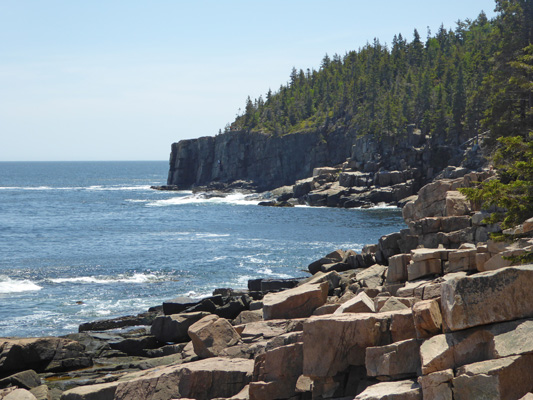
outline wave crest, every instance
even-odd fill
[[[67,278],[57,278],[49,279],[50,282],[59,284],[64,283],[96,284],[126,283],[150,283],[168,280],[168,277],[162,276],[163,275],[151,274],[135,273],[134,275],[128,275],[120,274],[116,276],[86,276]]]
[[[42,287],[29,280],[15,280],[4,276],[0,276],[0,294],[5,294],[22,292],[33,291],[37,291],[42,289]]]
[[[167,206],[193,204],[219,204],[242,205],[257,205],[260,201],[250,199],[248,195],[240,193],[234,193],[221,197],[216,196],[211,198],[209,194],[203,193],[197,193],[193,195],[174,197],[166,199],[153,201],[147,204],[149,206]]]

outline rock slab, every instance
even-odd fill
[[[533,316],[533,265],[509,267],[494,271],[484,272],[470,276],[456,278],[443,283],[441,287],[442,293],[441,305],[445,327],[448,331],[455,331],[477,326],[529,317]],[[504,299],[513,299],[505,302]]]

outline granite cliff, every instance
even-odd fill
[[[172,144],[168,185],[176,185],[181,189],[207,185],[213,182],[230,183],[239,180],[250,181],[258,190],[265,190],[291,183],[297,180],[311,175],[314,167],[337,164],[345,160],[350,154],[353,137],[349,132],[343,131],[332,132],[325,138],[320,131],[280,136],[252,132],[234,131],[211,137],[202,137],[197,139],[185,140]]]
[[[449,165],[457,166],[471,163],[470,167],[479,167],[480,161],[472,151],[473,140],[460,144],[456,140],[452,142],[424,135],[411,125],[404,135],[360,136],[352,129],[341,129],[328,132],[323,129],[310,132],[303,132],[279,136],[255,132],[233,131],[213,137],[202,137],[197,139],[185,140],[172,144],[169,174],[167,183],[185,189],[217,183],[228,185],[238,181],[246,181],[250,187],[261,191],[292,184],[298,180],[312,176],[314,168],[343,165],[350,170],[371,173],[382,171],[418,171],[416,184],[418,188],[427,182]]]

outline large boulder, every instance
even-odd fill
[[[473,275],[453,279],[443,283],[441,287],[442,293],[442,312],[446,329],[450,331],[462,330],[471,327],[499,322],[525,318],[533,316],[533,292],[531,288],[533,284],[533,265],[515,267],[509,267],[494,271],[484,272]]]
[[[206,312],[195,312],[193,313],[186,313],[160,316],[155,319],[151,327],[151,334],[155,336],[156,339],[162,342],[185,342],[189,340],[188,329],[193,324],[209,314]]]
[[[427,374],[448,369],[455,369],[464,365],[494,359],[529,353],[533,353],[533,343],[530,339],[533,335],[533,320],[528,319],[501,323],[433,336],[422,343],[420,350],[422,373]]]
[[[437,300],[431,299],[433,300],[426,300],[418,302],[412,306],[415,327],[418,338],[427,338],[442,332],[442,317],[439,304]]]
[[[279,347],[255,357],[255,362],[253,380],[250,384],[249,388],[250,400],[260,400],[283,399],[292,397],[295,393],[297,380],[302,373],[303,361],[303,347],[302,343],[296,343]]]
[[[403,218],[407,223],[427,217],[444,216],[444,212],[446,203],[446,194],[452,187],[452,180],[439,180],[423,186],[420,190],[416,199],[407,203],[402,210]]]
[[[388,266],[386,280],[387,284],[391,284],[395,283],[404,282],[408,279],[407,271],[407,267],[411,259],[411,254],[399,254],[389,257],[388,262]]]
[[[331,377],[345,370],[349,365],[363,366],[365,362],[365,352],[367,347],[382,345],[390,343],[390,339],[387,333],[387,328],[390,322],[390,315],[384,314],[363,314],[345,313],[339,314],[310,317],[303,325],[303,344],[304,357],[303,374],[313,378],[318,377]]]
[[[65,371],[92,366],[92,360],[85,352],[84,346],[75,341],[61,338],[49,337],[44,338],[36,338],[14,339],[5,338],[0,340],[0,374],[6,374],[29,369],[32,369],[38,372],[48,372]]]
[[[253,360],[221,358],[217,357],[178,365],[173,365],[161,368],[156,368],[132,375],[131,379],[121,378],[126,382],[120,382],[114,396],[114,400],[165,400],[177,398],[193,398],[199,400],[218,398],[229,398],[238,393],[250,382],[254,364]]]
[[[307,284],[291,289],[276,293],[270,293],[265,296],[263,300],[263,316],[264,320],[277,319],[281,319],[302,318],[311,316],[314,310],[325,303],[327,299],[329,285],[326,281],[319,284]]]
[[[518,399],[525,395],[529,392],[533,391],[533,353],[524,355],[507,357],[501,359],[484,361],[464,366],[458,369],[456,376],[452,381],[454,400],[486,399],[488,400],[507,399]]]
[[[195,323],[189,327],[188,332],[193,344],[195,353],[202,358],[216,357],[225,349],[240,343],[240,336],[231,324],[226,319],[213,315],[208,315]]]

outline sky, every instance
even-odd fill
[[[377,38],[383,43],[390,44],[394,35],[400,33],[410,42],[415,27],[424,39],[429,29],[435,33],[442,23],[446,29],[454,29],[458,20],[475,19],[482,9],[491,19],[495,14],[493,0],[230,0],[90,0],[0,0],[0,161],[168,160],[171,144],[180,140],[215,135],[236,117],[249,95],[253,99],[288,82],[291,69],[318,68],[324,55],[341,54],[358,49]]]

